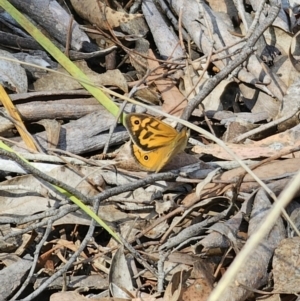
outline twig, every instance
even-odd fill
[[[66,272],[70,268],[89,242],[93,235],[95,227],[95,222],[92,218],[90,226],[86,235],[81,244],[77,250],[70,258],[66,264],[59,270],[45,281],[39,288],[25,298],[20,301],[30,301],[37,296],[43,291],[55,280]],[[94,212],[98,212],[100,202],[96,201],[93,207]]]
[[[167,6],[165,1],[163,0],[158,0],[158,2],[162,10],[171,22],[173,24],[174,28],[178,30],[179,32],[179,28],[178,23],[180,26],[180,22],[178,22],[176,18],[168,6]],[[189,35],[182,27],[181,31],[183,36],[185,40],[188,40],[189,36]]]
[[[25,281],[22,285],[21,287],[16,294],[12,297],[10,301],[12,301],[16,300],[25,289],[30,282],[33,276],[37,263],[39,256],[40,251],[47,239],[51,232],[52,228],[52,221],[50,220],[48,220],[47,226],[43,236],[41,240],[37,246],[36,245],[36,249],[34,253],[34,257],[32,265],[29,273]]]
[[[36,140],[28,131],[24,125],[23,123],[18,120],[14,118],[5,111],[0,111],[0,115],[1,115],[5,118],[6,118],[11,122],[18,128],[16,129],[20,128],[26,135],[28,135],[34,144],[34,145],[36,148],[40,153],[44,153],[38,142]],[[26,148],[27,152],[29,148]],[[31,151],[33,151],[32,148]]]
[[[78,206],[76,205],[72,205],[65,208],[59,210],[57,214],[48,219],[42,220],[41,222],[37,223],[31,225],[26,228],[19,230],[16,232],[13,231],[5,236],[3,236],[3,240],[7,240],[8,238],[20,235],[28,232],[40,227],[44,227],[48,222],[49,219],[52,223],[57,220],[61,218],[71,212],[78,210]],[[47,215],[47,212],[44,214]]]
[[[172,251],[165,251],[167,252],[161,251],[159,253],[159,260],[157,264],[158,273],[157,284],[157,289],[158,293],[162,293],[164,289],[165,274],[164,267],[164,263],[171,252]]]
[[[131,246],[129,242],[128,242],[120,236],[121,240],[123,244],[127,249],[135,258],[137,261],[150,271],[153,275],[157,276],[157,271],[147,263],[147,261]]]
[[[44,212],[30,216],[20,217],[9,216],[5,216],[5,214],[2,214],[0,217],[0,223],[13,223],[19,225],[20,225],[33,222],[34,221],[44,219],[53,216],[57,216],[62,210],[66,210],[64,206],[60,206],[60,208],[56,209],[50,209]],[[13,232],[10,234],[14,234],[12,233],[19,235],[19,232]],[[70,211],[68,211],[64,214],[68,214],[70,212],[72,212],[72,210]],[[66,208],[69,208],[70,206],[71,205],[67,205]]]
[[[72,36],[72,27],[74,19],[73,15],[71,13],[68,27],[68,29],[66,43],[65,50],[65,54],[68,58],[69,56],[69,52]]]
[[[215,223],[223,219],[231,212],[233,206],[232,202],[229,207],[227,209],[220,213],[214,216],[203,221],[188,227],[183,230],[176,235],[170,238],[167,242],[160,246],[159,250],[168,250],[180,244],[181,244],[182,247],[186,242],[187,239],[191,238],[200,234],[207,230],[206,229],[206,228]]]
[[[165,180],[169,180],[173,179],[177,177],[179,172],[179,171],[174,170],[176,171],[171,171],[163,173],[156,174],[152,174],[148,177],[144,179],[138,180],[126,185],[121,186],[112,188],[101,193],[91,198],[92,203],[93,202],[98,200],[102,201],[114,195],[119,194],[123,192],[134,190],[137,188],[151,184],[157,181]]]
[[[234,138],[232,142],[234,143],[238,143],[254,135],[278,125],[289,119],[293,117],[297,112],[291,112],[289,115],[285,116],[271,122],[262,125],[257,128],[256,128],[238,136],[239,137]]]
[[[255,14],[255,16],[251,25],[247,32],[247,34],[245,38],[247,39],[254,31],[259,21],[261,13],[262,13],[266,0],[261,0],[258,8]]]

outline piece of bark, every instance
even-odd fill
[[[28,121],[33,121],[43,119],[62,119],[66,120],[73,119],[78,119],[90,113],[98,111],[105,112],[105,110],[99,103],[96,99],[92,98],[79,98],[75,99],[66,99],[51,101],[39,101],[22,104],[16,106],[22,116],[23,120]]]
[[[70,21],[70,17],[68,13],[59,5],[57,1],[51,0],[10,0],[11,4],[29,16],[46,30],[48,31],[50,35],[59,41],[62,45],[66,45],[67,38],[68,34]],[[82,49],[84,42],[90,42],[88,37],[79,27],[78,23],[74,19],[72,22],[72,38],[70,43],[70,47],[74,50],[78,50]]]
[[[32,264],[32,260],[27,258],[23,258],[25,259],[20,259],[16,262],[0,271],[0,292],[1,300],[7,300],[8,297],[17,289],[20,284],[24,282],[24,280],[26,277],[27,272],[30,268]]]
[[[111,126],[116,123],[116,118],[109,113],[104,115],[102,111],[98,111],[87,115],[77,120],[67,123],[69,124],[62,125],[59,139],[58,148],[64,150],[77,154],[82,154],[103,149],[109,136],[108,132]],[[114,133],[111,138],[110,145],[114,145],[119,144],[129,138],[129,134],[122,125],[116,128]],[[33,135],[42,147],[46,148],[48,143],[45,132]]]
[[[145,18],[149,26],[154,39],[156,45],[161,56],[165,59],[170,57],[175,58],[180,58],[184,56],[182,48],[180,47],[179,40],[170,29],[163,18],[152,0],[146,0],[148,1],[143,1],[142,6],[142,10]]]

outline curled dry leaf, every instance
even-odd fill
[[[295,148],[300,145],[298,137],[300,129],[300,124],[290,129],[285,131],[284,135],[281,133],[273,135],[259,141],[250,141],[246,144],[242,144],[226,143],[240,158],[244,159],[267,158],[275,155],[279,152],[283,153],[288,151],[292,148]],[[218,145],[205,145],[201,146],[197,145],[192,149],[195,153],[208,154],[212,155],[217,158],[222,159],[229,160],[233,160],[232,156],[231,156],[222,148]],[[294,155],[297,157],[299,157],[298,151]]]
[[[300,60],[298,55],[298,60],[292,53],[292,47],[294,43],[294,52],[295,52],[299,53],[300,47],[299,43],[300,35],[300,30],[292,39],[291,44],[289,48],[289,53],[288,51],[289,58],[294,68],[299,72],[300,72]]]
[[[43,119],[35,123],[42,125],[45,129],[47,134],[47,139],[48,143],[47,147],[50,148],[56,148],[59,140],[60,131],[61,127],[61,123],[56,120],[44,119]]]
[[[278,125],[278,127],[279,131],[283,131],[288,130],[295,126],[299,124],[299,119],[298,114],[296,114],[300,109],[300,101],[299,97],[300,89],[300,78],[297,78],[290,86],[288,90],[286,95],[284,97],[283,102],[277,117],[276,119],[280,119],[279,118],[291,116],[291,117],[286,120]],[[294,114],[294,116],[290,115]]]
[[[125,257],[124,252],[124,248],[120,247],[115,254],[112,260],[109,275],[110,290],[113,297],[116,298],[127,298],[129,297],[127,293],[134,290],[133,281],[129,267],[130,262],[128,258]]]
[[[114,28],[118,27],[122,24],[133,20],[137,18],[141,18],[143,16],[140,14],[130,14],[113,10],[104,3],[105,1],[90,0],[90,1],[71,0],[72,5],[78,14],[80,16],[84,19],[104,30],[114,29]]]
[[[174,301],[181,300],[186,300],[181,298],[184,291],[185,285],[186,287],[186,282],[189,277],[191,273],[191,270],[182,270],[173,274],[173,276],[166,289],[164,297],[164,300],[170,300]]]
[[[206,301],[210,294],[213,288],[214,277],[213,276],[213,265],[206,260],[200,259],[194,263],[194,267],[191,276],[195,279],[193,283],[187,288],[183,288],[183,295],[182,293],[183,300],[188,301],[198,300],[199,301]]]

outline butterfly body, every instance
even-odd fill
[[[132,113],[134,114],[128,114],[125,119],[125,125],[130,135],[133,142],[132,147],[132,152],[134,157],[141,167],[146,170],[158,172],[177,154],[181,152],[185,149],[188,139],[187,130],[185,129],[178,133],[174,128],[157,118],[144,114]]]

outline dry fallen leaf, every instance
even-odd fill
[[[123,12],[117,11],[112,9],[106,5],[105,1],[89,0],[90,1],[71,0],[72,6],[76,11],[83,19],[87,20],[92,24],[98,25],[100,29],[106,30],[113,29],[120,26],[122,24],[133,20],[138,18],[142,18],[142,14],[130,14]]]

